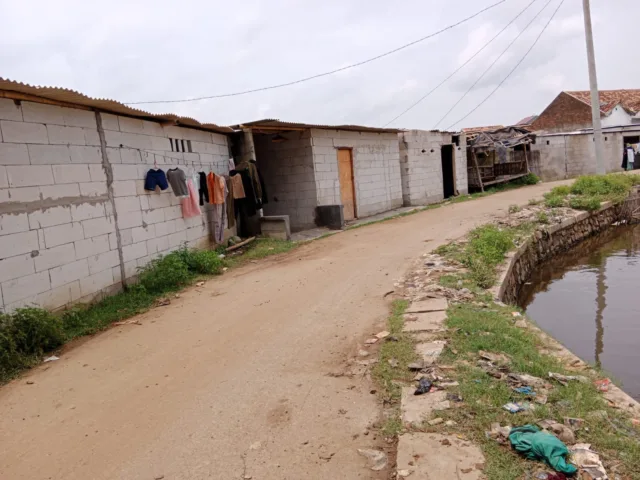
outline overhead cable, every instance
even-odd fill
[[[500,54],[476,80],[469,88],[439,120],[434,126],[434,129],[451,113],[474,88],[491,69],[507,52],[534,22],[551,3],[554,0],[549,0],[542,8],[522,30],[518,34]]]
[[[359,62],[326,72],[303,78],[293,81],[254,89],[222,94],[183,99],[142,101],[130,102],[124,103],[128,105],[145,104],[176,103],[191,102],[203,100],[230,97],[244,95],[261,91],[271,90],[281,88],[298,84],[344,71],[350,69],[364,65],[393,54],[419,43],[429,39],[465,23],[509,0],[500,0],[461,20],[438,31],[389,51]]]
[[[396,121],[407,113],[427,98],[445,83],[455,75],[474,59],[492,43],[496,39],[538,0],[533,0],[522,10],[508,23],[492,38],[455,70],[443,80],[419,99],[383,126],[385,127]]]
[[[524,61],[536,45],[552,21],[563,4],[565,0],[561,0],[561,2],[553,13],[548,22],[547,22],[538,36],[522,58],[507,75],[488,96],[484,99],[474,108],[459,120],[449,126],[448,129],[450,129],[464,120],[484,104],[487,100],[493,96]]]

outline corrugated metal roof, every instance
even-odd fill
[[[325,125],[309,124],[293,122],[286,122],[276,119],[265,119],[234,125],[230,128],[239,129],[243,127],[265,127],[286,129],[289,128],[312,128],[330,130],[341,130],[366,132],[385,133],[398,133],[404,130],[389,128],[370,127],[357,125]]]
[[[34,86],[14,81],[0,77],[0,90],[21,93],[59,102],[87,107],[111,113],[150,120],[174,122],[178,125],[221,133],[233,133],[231,128],[210,123],[202,123],[190,117],[183,117],[173,114],[155,114],[131,107],[113,100],[92,98],[73,90],[56,87]]]

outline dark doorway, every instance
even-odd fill
[[[453,145],[443,145],[441,148],[441,160],[442,166],[443,188],[444,198],[446,199],[455,195],[454,173],[453,158],[454,156]]]

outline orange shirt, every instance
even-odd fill
[[[208,187],[210,203],[215,204],[224,204],[225,200],[225,188],[226,186],[224,178],[213,173],[209,173],[207,176],[207,187]]]

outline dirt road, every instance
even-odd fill
[[[169,306],[159,307],[139,317],[141,324],[114,328],[63,354],[61,360],[33,370],[28,375],[0,389],[0,478],[10,480],[71,479],[182,480],[252,478],[256,480],[386,478],[365,468],[355,448],[381,445],[382,439],[364,431],[379,418],[380,408],[367,379],[329,375],[343,370],[346,360],[355,356],[363,339],[382,328],[389,309],[382,297],[417,256],[506,211],[510,204],[523,204],[557,184],[545,184],[499,194],[341,233],[306,245],[290,253],[233,271],[198,288],[191,288]]]

